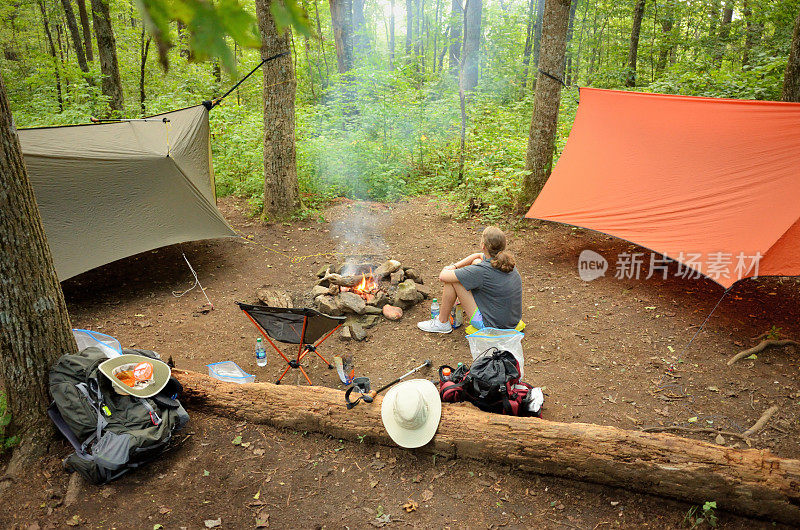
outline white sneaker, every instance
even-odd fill
[[[438,318],[432,318],[432,319],[425,321],[417,323],[418,328],[425,332],[440,333],[448,333],[452,332],[452,325],[448,322],[443,323],[438,320]]]

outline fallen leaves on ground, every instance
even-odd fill
[[[206,520],[205,519],[204,524],[206,528],[213,528],[221,526],[222,523],[221,518],[219,518],[215,520]]]
[[[422,492],[421,497],[423,502],[427,502],[431,500],[433,497],[433,492],[427,489]]]
[[[410,498],[406,503],[402,505],[402,508],[408,513],[415,511],[418,509],[418,504],[412,500]]]

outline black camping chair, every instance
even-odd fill
[[[329,316],[309,308],[280,308],[261,305],[253,305],[236,302],[240,308],[259,330],[267,341],[286,362],[288,366],[275,383],[279,384],[290,369],[298,369],[303,373],[310,386],[312,382],[300,363],[309,353],[315,353],[331,370],[334,366],[326,360],[316,349],[343,324],[346,318]],[[287,344],[300,344],[296,359],[290,359],[275,345],[272,339]]]

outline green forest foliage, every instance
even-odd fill
[[[410,193],[434,193],[466,203],[471,197],[485,203],[485,217],[499,216],[512,209],[524,168],[533,97],[533,57],[527,79],[523,79],[523,56],[530,6],[527,0],[484,1],[479,86],[468,100],[464,174],[459,174],[460,112],[457,80],[449,69],[447,53],[439,67],[443,46],[449,46],[450,3],[443,0],[423,0],[422,55],[405,56],[405,2],[395,0],[395,69],[389,69],[388,32],[390,9],[388,0],[371,0],[364,3],[366,49],[357,53],[355,69],[344,75],[338,74],[330,12],[327,2],[304,0],[312,35],[294,34],[292,48],[297,78],[297,164],[304,205],[313,208],[336,196],[392,201]],[[638,49],[637,91],[735,98],[779,100],[794,19],[800,8],[799,0],[647,0]],[[40,10],[35,0],[0,3],[0,45],[3,51],[2,68],[18,127],[86,122],[90,116],[102,114],[106,104],[98,86],[88,85],[78,67],[60,1],[42,0],[58,45],[58,58],[50,57]],[[158,52],[151,48],[145,64],[145,101],[139,104],[140,61],[148,36],[132,0],[110,0],[128,117],[148,115],[198,103],[221,95],[239,79],[216,62],[194,62],[186,31],[167,24],[174,47],[166,51],[170,67],[166,72],[160,67]],[[576,86],[624,89],[634,1],[580,0],[575,10],[565,78],[570,87],[563,92],[556,153],[564,147],[580,97]],[[248,197],[257,211],[263,192],[261,78],[260,71],[211,111],[212,141],[219,195],[233,194]],[[260,62],[258,49],[240,47],[227,39],[239,76]],[[60,112],[55,89],[56,68],[63,84],[64,108]],[[724,7],[734,8],[731,23],[723,25]],[[96,81],[100,76],[96,51],[91,73]],[[245,10],[254,15],[254,3],[242,1]]]

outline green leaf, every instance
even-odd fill
[[[203,470],[203,476],[206,477],[204,476],[209,476],[210,474],[211,473],[207,470]]]
[[[230,442],[234,445],[241,445],[242,441],[242,436],[240,435],[238,435]]]
[[[692,417],[691,417],[686,420],[690,423],[694,423],[698,421],[698,417],[696,416]]]
[[[749,356],[745,358],[749,360],[754,360],[758,358],[756,354],[752,354]]]

